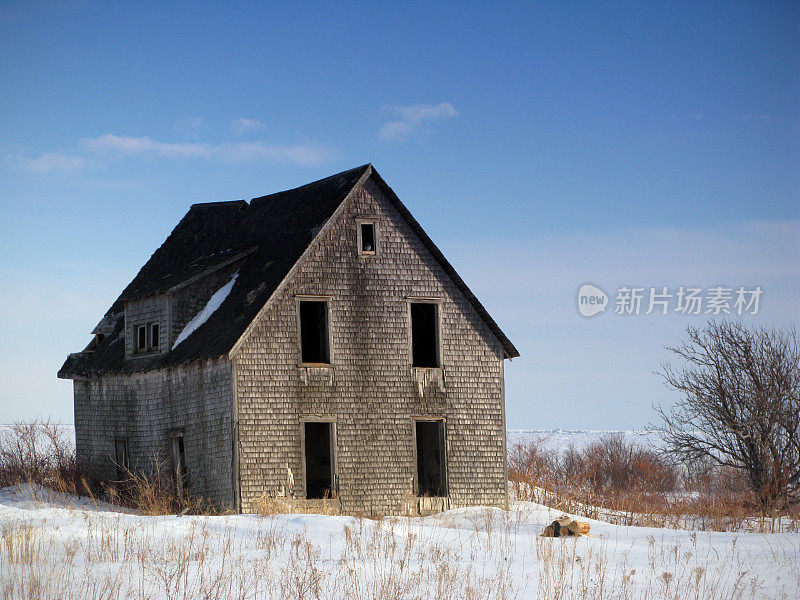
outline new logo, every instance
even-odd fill
[[[591,284],[583,284],[578,291],[578,309],[580,314],[585,317],[590,317],[605,311],[608,305],[608,296],[603,290],[596,286]]]

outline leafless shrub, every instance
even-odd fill
[[[61,491],[74,493],[83,487],[80,475],[76,467],[74,449],[66,430],[61,424],[40,420],[28,422],[17,422],[0,430],[0,487],[25,483],[34,483]]]
[[[560,469],[564,477],[576,487],[587,486],[597,495],[613,495],[629,492],[633,489],[648,493],[672,492],[675,488],[678,480],[678,473],[674,466],[668,463],[655,452],[626,441],[623,436],[612,434],[594,442],[581,451],[571,447],[566,450],[560,461]]]
[[[230,511],[216,507],[201,497],[196,497],[186,493],[176,494],[170,482],[169,471],[163,463],[157,463],[147,472],[136,472],[126,469],[121,469],[125,474],[124,480],[112,482],[104,481],[95,475],[91,465],[82,464],[80,470],[76,464],[74,446],[66,428],[59,424],[37,420],[29,422],[18,422],[0,430],[0,487],[24,484],[34,484],[43,490],[59,493],[75,494],[153,515],[185,513],[196,514],[222,514]]]
[[[612,434],[582,449],[571,447],[562,452],[546,447],[546,440],[540,439],[516,445],[509,451],[509,478],[515,498],[544,504],[571,513],[622,524],[661,527],[709,529],[718,531],[750,529],[770,529],[772,525],[758,518],[757,502],[739,470],[731,469],[706,460],[675,462],[664,459],[656,451],[642,448]],[[800,530],[800,511],[795,507],[786,512],[782,529],[792,531]]]
[[[559,487],[556,475],[559,469],[559,458],[558,453],[547,448],[547,440],[543,435],[526,443],[519,442],[513,445],[508,454],[508,478],[514,488],[515,496],[518,498],[545,504],[545,497],[541,494],[545,490],[553,492]]]

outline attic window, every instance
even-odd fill
[[[330,364],[330,359],[328,329],[327,301],[304,300],[299,302],[301,357],[302,363]]]
[[[154,323],[150,325],[150,349],[158,349],[159,345],[159,323]]]
[[[143,351],[146,349],[147,339],[147,329],[145,325],[141,325],[136,328],[137,335],[136,340],[137,338],[137,351]]]
[[[377,246],[377,229],[375,221],[359,221],[358,226],[358,242],[359,254],[362,256],[373,256],[376,254]]]
[[[434,303],[410,302],[411,324],[412,366],[416,367],[435,368],[440,366],[439,351],[438,304]]]

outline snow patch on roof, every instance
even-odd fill
[[[227,284],[214,293],[202,310],[190,320],[175,340],[172,349],[174,349],[197,329],[208,320],[208,319],[219,307],[228,296],[231,291],[238,276],[238,271]]]

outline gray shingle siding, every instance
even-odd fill
[[[328,418],[336,423],[336,466],[342,511],[350,513],[388,514],[402,512],[414,504],[415,452],[413,422],[414,417],[446,418],[446,463],[450,506],[485,504],[499,506],[506,504],[503,378],[503,347],[377,186],[369,181],[343,208],[341,214],[282,287],[233,356],[239,429],[239,461],[242,509],[247,513],[261,494],[305,497],[300,430],[304,417]],[[441,371],[433,371],[434,378],[444,382],[443,391],[432,381],[420,391],[419,370],[411,368],[408,299],[413,297],[440,298],[441,342]],[[296,306],[297,295],[329,296],[331,368],[298,368],[300,361]],[[379,218],[379,254],[374,257],[358,257],[356,219],[369,216]],[[294,486],[288,486],[289,471],[293,474]]]
[[[168,430],[183,427],[190,489],[193,494],[205,497],[219,506],[233,506],[232,481],[232,391],[231,362],[225,359],[203,361],[156,371],[126,375],[108,375],[74,380],[76,450],[78,462],[104,478],[114,480],[116,476],[114,441],[116,437],[127,437],[132,470],[151,471],[160,464],[168,474],[169,468]]]

